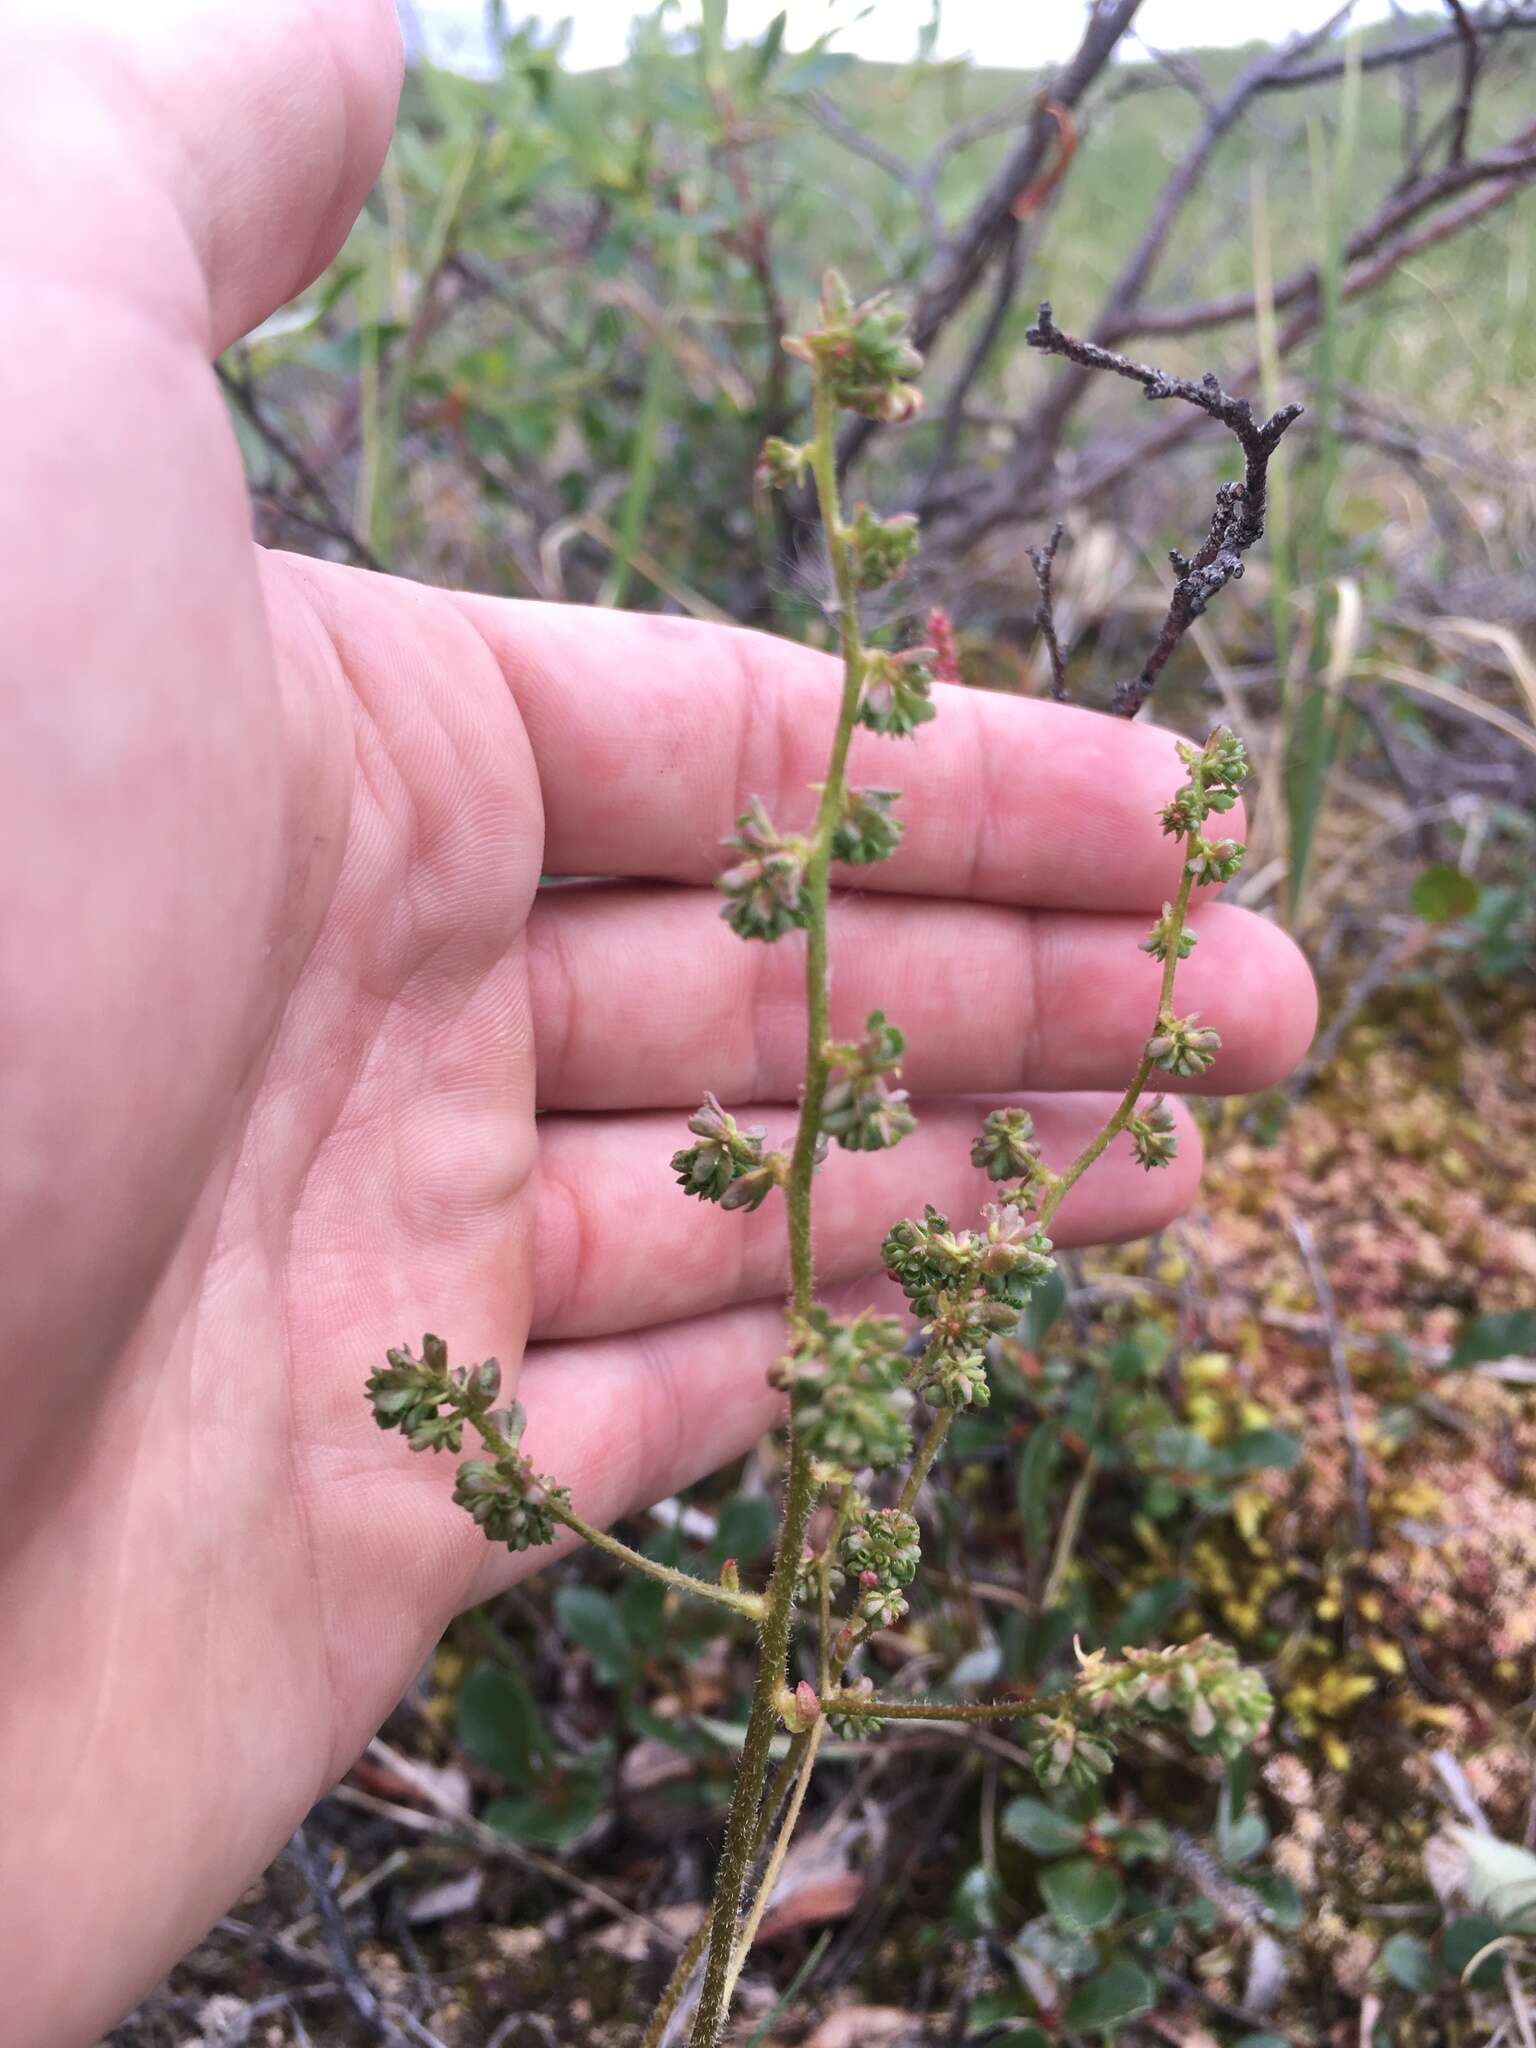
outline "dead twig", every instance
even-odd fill
[[[1244,451],[1244,481],[1222,483],[1208,534],[1193,557],[1170,552],[1177,579],[1164,623],[1140,673],[1117,686],[1111,709],[1115,715],[1133,718],[1153,691],[1158,675],[1181,638],[1220,590],[1243,574],[1243,556],[1263,536],[1268,466],[1279,441],[1304,408],[1298,403],[1285,404],[1261,424],[1247,399],[1228,393],[1210,371],[1197,384],[1063,332],[1055,324],[1047,301],[1026,337],[1031,347],[1064,357],[1086,369],[1104,370],[1140,384],[1149,400],[1179,398],[1226,426]]]
[[[362,1968],[352,1936],[325,1869],[303,1826],[299,1827],[290,1840],[285,1854],[302,1878],[312,1900],[321,1937],[342,1994],[374,2038],[395,2048],[406,2038],[386,2014],[381,2001]]]
[[[1039,595],[1034,621],[1046,645],[1051,667],[1051,694],[1057,702],[1067,702],[1066,666],[1055,623],[1052,583],[1052,570],[1055,556],[1064,532],[1064,526],[1058,521],[1045,545],[1028,548],[1028,555],[1035,574]]]
[[[1363,1555],[1369,1555],[1374,1546],[1365,1455],[1359,1432],[1347,1347],[1339,1321],[1332,1287],[1308,1223],[1293,1211],[1288,1219],[1307,1271],[1328,1334],[1328,1347],[1338,1413],[1348,1452],[1349,1482],[1356,1546]]]

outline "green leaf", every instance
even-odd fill
[[[1037,1798],[1022,1796],[1011,1801],[1003,1811],[1000,1824],[1005,1835],[1037,1856],[1049,1858],[1069,1855],[1081,1846],[1085,1829]]]
[[[1012,2029],[1001,2035],[989,2035],[987,2048],[1051,2048],[1050,2038],[1033,2025]]]
[[[1440,1937],[1440,1960],[1445,1970],[1460,1980],[1468,1965],[1479,1952],[1498,1939],[1503,1931],[1495,1920],[1479,1915],[1458,1918],[1447,1924]],[[1471,1989],[1485,1990],[1501,1982],[1504,1960],[1501,1952],[1484,1959],[1466,1981]]]
[[[1045,1420],[1036,1425],[1025,1445],[1019,1462],[1016,1485],[1018,1510],[1027,1553],[1037,1554],[1044,1549],[1049,1528],[1049,1510],[1052,1481],[1060,1449],[1060,1424],[1054,1420]]]
[[[1414,913],[1432,924],[1448,924],[1473,915],[1479,906],[1482,891],[1476,880],[1458,869],[1444,864],[1433,864],[1422,870],[1411,889],[1411,903]]]
[[[1477,1315],[1463,1325],[1449,1360],[1449,1369],[1458,1370],[1482,1363],[1497,1362],[1513,1356],[1536,1354],[1536,1309]]]
[[[1038,1352],[1046,1336],[1064,1311],[1066,1304],[1066,1285],[1059,1269],[1053,1269],[1031,1296],[1021,1318],[1018,1333],[1019,1341],[1029,1350]]]
[[[483,1661],[473,1669],[460,1688],[457,1704],[457,1730],[459,1742],[477,1762],[508,1784],[522,1787],[532,1782],[538,1766],[550,1754],[550,1745],[531,1692],[523,1678],[498,1665]]]
[[[760,87],[769,75],[781,52],[787,25],[787,10],[781,9],[770,22],[756,53],[751,73],[754,86]]]
[[[1271,2033],[1262,2032],[1248,2034],[1244,2036],[1235,2044],[1235,2048],[1290,2048],[1285,2038]]]
[[[1494,1916],[1504,1930],[1530,1932],[1536,1929],[1536,1854],[1474,1828],[1456,1825],[1448,1830],[1462,1849],[1467,1866],[1462,1886],[1471,1905],[1478,1911]]]
[[[609,1684],[621,1684],[631,1675],[635,1660],[633,1647],[615,1602],[600,1590],[578,1584],[560,1586],[554,1601],[556,1615],[563,1634],[591,1653],[600,1679]]]
[[[1377,1958],[1378,1966],[1389,1981],[1410,1992],[1423,1993],[1433,1990],[1441,1975],[1437,1962],[1426,1944],[1410,1934],[1400,1932],[1387,1940]]]
[[[1156,1987],[1147,1972],[1134,1963],[1122,1960],[1113,1963],[1077,1988],[1067,2008],[1066,2022],[1069,2029],[1108,2030],[1152,2011],[1156,2003]]]
[[[1189,1599],[1193,1590],[1189,1581],[1176,1577],[1158,1581],[1138,1591],[1126,1604],[1111,1634],[1109,1648],[1117,1652],[1127,1647],[1141,1647],[1165,1631],[1167,1625]]]
[[[1289,828],[1289,865],[1288,896],[1292,912],[1299,906],[1304,890],[1316,829],[1339,750],[1339,724],[1329,690],[1315,685],[1298,685],[1295,707],[1288,718],[1283,750],[1282,774]]]
[[[777,1511],[774,1503],[767,1494],[735,1495],[721,1509],[710,1553],[717,1569],[730,1557],[745,1565],[761,1556],[771,1548],[777,1529]]]
[[[1263,1469],[1291,1470],[1302,1457],[1302,1446],[1299,1438],[1291,1432],[1271,1427],[1260,1427],[1243,1431],[1215,1452],[1211,1470],[1222,1477],[1237,1476]]]
[[[607,1775],[605,1759],[565,1759],[535,1790],[490,1802],[482,1816],[484,1823],[498,1833],[535,1847],[562,1848],[576,1840],[596,1820],[604,1805]]]
[[[1260,1813],[1251,1809],[1228,1822],[1224,1816],[1218,1823],[1218,1841],[1223,1860],[1234,1867],[1248,1861],[1266,1846],[1270,1838],[1268,1824]]]
[[[1109,1361],[1112,1375],[1122,1383],[1133,1384],[1154,1378],[1166,1362],[1172,1348],[1172,1335],[1163,1325],[1144,1319],[1117,1338],[1110,1348]]]
[[[1118,1915],[1124,1900],[1124,1887],[1117,1870],[1087,1857],[1077,1857],[1065,1862],[1046,1865],[1039,1878],[1041,1893],[1055,1921],[1072,1932],[1090,1932],[1109,1925]]]

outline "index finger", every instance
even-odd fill
[[[457,600],[497,658],[527,728],[539,767],[546,811],[546,870],[706,883],[723,867],[720,839],[751,796],[761,796],[780,830],[804,829],[814,802],[807,786],[823,777],[839,704],[841,667],[833,657],[764,634],[684,620],[470,596]],[[904,740],[856,731],[849,759],[849,785],[900,788],[904,838],[892,859],[846,872],[861,888],[1060,909],[1155,911],[1177,886],[1180,849],[1161,833],[1157,813],[1183,779],[1171,733],[1054,703],[957,686],[935,685],[937,717]],[[1226,826],[1241,837],[1241,811]]]

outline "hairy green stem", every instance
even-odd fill
[[[944,1722],[986,1722],[1027,1719],[1057,1711],[1071,1700],[1073,1692],[1069,1689],[1031,1700],[974,1703],[882,1700],[879,1696],[839,1695],[833,1703],[833,1710],[840,1715],[871,1719]]]
[[[693,1974],[703,1956],[711,1931],[711,1918],[707,1913],[678,1957],[672,1973],[649,2020],[640,2048],[659,2048],[668,2024],[681,2002]],[[760,1854],[788,1794],[796,1782],[809,1735],[804,1733],[794,1736],[763,1802],[751,1851],[753,1860]]]
[[[947,1407],[938,1410],[919,1448],[897,1502],[898,1509],[910,1514],[925,1479],[946,1439],[956,1411]]]
[[[750,1710],[725,1836],[711,1916],[708,1961],[691,2039],[691,2048],[717,2048],[726,2017],[727,1988],[738,1923],[752,1855],[777,1717],[777,1699],[784,1680],[792,1619],[795,1580],[815,1492],[808,1455],[793,1445],[777,1556],[768,1589]]]
[[[852,569],[842,523],[836,473],[836,408],[824,376],[818,371],[815,389],[815,434],[812,463],[835,584],[844,672],[843,689],[805,873],[807,1038],[803,1096],[786,1188],[793,1316],[808,1317],[814,1302],[813,1177],[829,1068],[828,909],[832,837],[842,810],[846,763],[863,682],[864,658]],[[705,1980],[691,2038],[691,2048],[717,2048],[728,2009],[737,1931],[792,1628],[794,1589],[815,1492],[809,1459],[791,1427],[785,1512],[763,1619],[759,1660],[739,1770],[728,1821],[712,1916]]]
[[[557,1503],[551,1503],[551,1516],[597,1549],[604,1551],[630,1567],[675,1590],[729,1609],[758,1621],[762,1620],[767,1609],[764,1596],[744,1591],[734,1591],[651,1559]]]
[[[771,1852],[737,1940],[726,1981],[725,2000],[728,2008],[739,1977],[777,1884],[814,1770],[818,1751],[826,1729],[826,1718],[822,1715],[809,1731],[786,1809]]]
[[[832,838],[842,810],[847,755],[857,713],[865,661],[851,565],[841,519],[836,472],[836,410],[822,377],[817,375],[812,466],[835,585],[844,678],[837,723],[805,868],[805,894],[808,905],[806,962],[807,1028],[804,1092],[787,1185],[792,1309],[797,1316],[808,1315],[814,1299],[814,1262],[812,1236],[812,1183],[829,1069],[827,1049],[829,1035],[827,919]]]

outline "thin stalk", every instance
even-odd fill
[[[754,1898],[739,1935],[726,1982],[725,1997],[728,2008],[738,1980],[779,1879],[814,1770],[818,1751],[827,1726],[824,1714],[809,1731],[787,1807]]]
[[[1048,1612],[1058,1604],[1077,1544],[1087,1503],[1097,1469],[1097,1454],[1090,1450],[1069,1494],[1041,1603],[1042,1612]]]
[[[672,1589],[721,1606],[760,1621],[766,1612],[764,1596],[716,1585],[647,1557],[607,1532],[590,1524],[563,1503],[552,1498],[547,1505],[552,1519],[569,1529],[585,1542]],[[497,1458],[511,1458],[517,1449],[503,1432],[491,1425],[486,1416],[469,1412],[467,1417],[487,1448]]]
[[[1126,1093],[1105,1126],[1072,1162],[1056,1178],[1040,1209],[1039,1226],[1046,1230],[1068,1192],[1128,1124],[1153,1070],[1151,1057],[1144,1053]],[[1195,879],[1187,870],[1182,877],[1170,920],[1168,951],[1163,967],[1156,1022],[1160,1023],[1170,1009],[1178,960],[1178,941],[1184,930]]]
[[[831,840],[843,806],[846,761],[857,711],[865,661],[852,573],[841,518],[836,472],[835,407],[820,375],[816,381],[812,467],[836,591],[839,636],[844,665],[844,683],[827,775],[822,787],[805,874],[805,890],[809,908],[806,963],[807,1039],[804,1091],[787,1187],[793,1313],[808,1315],[814,1298],[814,1265],[811,1216],[813,1176],[823,1100],[829,1073],[827,1050],[829,1034],[827,934]]]
[[[925,1479],[945,1441],[956,1411],[948,1407],[938,1410],[920,1446],[896,1504],[902,1512],[910,1513]]]
[[[828,913],[831,842],[843,805],[845,768],[862,687],[864,660],[853,575],[841,517],[836,470],[836,408],[823,376],[818,373],[815,388],[815,432],[812,465],[835,585],[845,680],[806,868],[806,1064],[800,1115],[786,1186],[793,1317],[807,1318],[814,1303],[812,1184],[829,1068]],[[765,1603],[758,1665],[741,1760],[728,1820],[713,1909],[706,1973],[691,2037],[691,2048],[717,2048],[726,2021],[737,1933],[792,1629],[794,1588],[816,1491],[809,1457],[791,1429],[784,1518]]]
[[[837,1697],[834,1710],[840,1715],[871,1719],[940,1722],[987,1722],[1026,1719],[1058,1710],[1073,1698],[1070,1690],[1031,1700],[974,1703],[956,1702],[890,1701],[874,1696],[849,1695]]]
[[[830,1644],[831,1636],[831,1570],[848,1523],[854,1492],[852,1485],[844,1485],[841,1489],[834,1521],[818,1563],[819,1645],[819,1690],[824,1696],[829,1687],[832,1675]]]
[[[552,1517],[592,1546],[609,1554],[628,1566],[677,1591],[727,1608],[758,1621],[765,1616],[766,1604],[763,1596],[745,1591],[733,1591],[647,1557],[559,1504],[551,1504]]]

